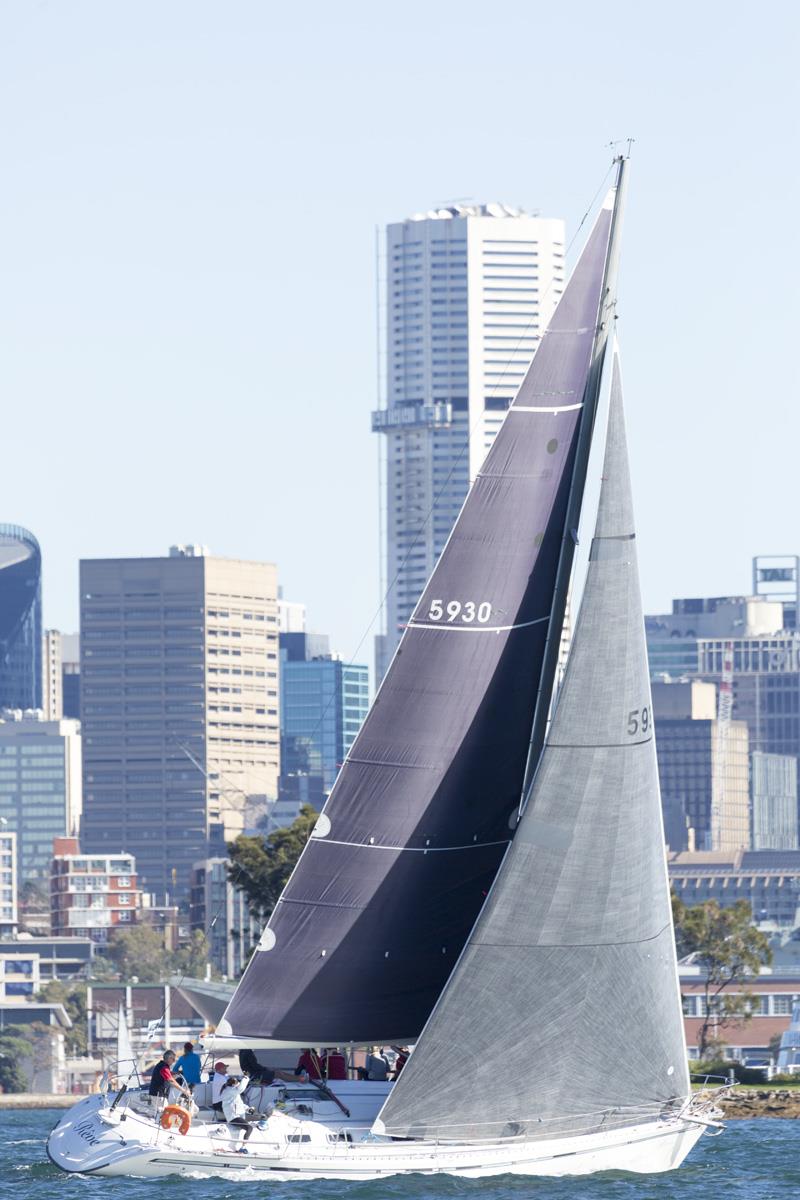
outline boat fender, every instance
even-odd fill
[[[181,1135],[187,1134],[191,1124],[191,1116],[186,1110],[177,1105],[168,1105],[164,1110],[160,1119],[160,1124],[163,1129],[168,1130],[175,1128],[177,1126]]]

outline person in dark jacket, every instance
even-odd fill
[[[149,1091],[150,1097],[165,1098],[169,1096],[170,1088],[175,1088],[184,1096],[191,1100],[191,1092],[184,1084],[177,1079],[172,1070],[176,1057],[174,1051],[166,1051],[161,1059],[152,1069]]]
[[[242,1049],[239,1053],[239,1061],[242,1072],[250,1077],[250,1082],[268,1086],[273,1083],[276,1078],[286,1082],[304,1082],[306,1077],[302,1075],[279,1069],[273,1069],[263,1064],[259,1063],[253,1049]]]

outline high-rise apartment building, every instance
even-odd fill
[[[81,709],[84,738],[84,816],[81,839],[85,851],[95,854],[124,850],[135,855],[141,888],[164,902],[165,895],[188,901],[192,867],[259,818],[276,795],[279,766],[279,666],[276,571],[273,565],[212,557],[199,547],[173,547],[168,558],[84,560],[80,568],[81,616]]]
[[[386,406],[373,412],[372,429],[385,437],[387,630],[376,642],[376,672],[380,679],[455,521],[468,489],[519,386],[564,286],[564,221],[544,219],[501,204],[467,205],[458,204],[388,225],[386,240]]]
[[[46,889],[49,878],[53,839],[74,833],[78,827],[81,811],[81,739],[79,723],[71,720],[46,721],[41,710],[0,710],[0,817],[3,829],[16,832],[19,885],[35,881]]]
[[[46,630],[43,637],[42,656],[42,707],[47,720],[58,720],[64,717],[79,719],[79,634],[66,635],[57,630]]]
[[[19,526],[0,523],[0,707],[35,709],[42,707],[42,625],[41,602],[41,555],[38,541],[29,531]]]

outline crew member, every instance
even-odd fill
[[[191,1042],[186,1042],[184,1046],[184,1053],[177,1061],[175,1065],[175,1071],[182,1074],[185,1082],[191,1089],[201,1082],[201,1061]]]
[[[177,1080],[172,1069],[176,1057],[173,1051],[169,1050],[164,1053],[162,1058],[152,1069],[149,1091],[151,1097],[168,1098],[171,1089],[175,1089],[190,1100],[192,1095],[188,1088]]]
[[[214,1073],[211,1080],[211,1089],[212,1109],[222,1115],[223,1109],[221,1095],[223,1089],[227,1081],[228,1073],[226,1064],[222,1061],[218,1061],[214,1066]]]
[[[298,1075],[305,1071],[311,1081],[320,1082],[323,1077],[323,1070],[321,1061],[316,1051],[310,1048],[304,1048],[296,1066],[295,1071]]]
[[[248,1088],[250,1081],[246,1074],[240,1081],[234,1076],[228,1076],[221,1090],[221,1101],[226,1123],[230,1126],[244,1129],[243,1142],[248,1142],[253,1130],[253,1122],[247,1119],[247,1109],[242,1098],[242,1093]],[[243,1145],[238,1149],[238,1153],[247,1154],[249,1150]]]
[[[253,1083],[259,1083],[265,1086],[271,1085],[276,1078],[286,1082],[307,1082],[307,1075],[299,1072],[295,1073],[277,1068],[271,1068],[264,1064],[259,1063],[252,1049],[242,1049],[239,1053],[239,1060],[242,1071],[248,1075]]]

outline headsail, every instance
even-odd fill
[[[567,511],[581,427],[594,419],[598,385],[594,368],[602,345],[613,210],[604,206],[527,374],[468,497],[367,718],[343,766],[325,809],[215,1035],[291,1046],[414,1040],[423,1026],[457,960],[506,851],[518,806],[550,621],[560,630],[563,612],[551,603],[559,561],[563,564]]]
[[[606,450],[597,522],[582,602],[561,694],[528,804],[496,883],[449,983],[375,1127],[394,1135],[473,1139],[523,1135],[528,1138],[592,1131],[660,1111],[670,1102],[688,1097],[689,1082],[673,939],[618,362],[615,355]]]

